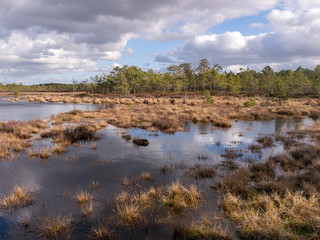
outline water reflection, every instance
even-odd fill
[[[5,239],[6,236],[7,238],[8,226],[8,222],[7,224],[4,217],[0,215],[0,239]]]
[[[0,120],[22,120],[24,121],[31,120],[37,117],[43,118],[47,118],[54,114],[76,110],[92,111],[106,108],[105,104],[98,105],[94,104],[88,104],[82,103],[78,104],[70,103],[46,103],[28,102],[20,101],[13,103],[8,102],[4,101],[0,101]]]
[[[128,132],[131,135],[146,138],[151,142],[150,147],[153,151],[157,152],[170,153],[170,156],[176,158],[182,158],[186,160],[190,159],[198,154],[203,154],[211,156],[211,158],[217,161],[221,161],[221,155],[225,153],[225,148],[230,150],[237,149],[243,153],[242,158],[264,158],[269,155],[274,154],[282,150],[282,146],[275,146],[271,148],[263,149],[261,153],[253,153],[248,150],[248,145],[255,143],[257,138],[263,136],[267,136],[278,132],[285,129],[295,130],[302,125],[307,126],[313,121],[309,119],[297,120],[283,120],[277,119],[270,121],[239,121],[233,122],[233,127],[229,129],[214,128],[209,124],[201,124],[195,125],[191,123],[186,125],[187,132],[178,132],[173,135],[163,134],[159,133],[158,137],[150,136],[149,132],[139,129],[129,129]]]

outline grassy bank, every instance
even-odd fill
[[[280,136],[275,136],[275,141],[289,141],[293,144],[287,146],[285,152],[278,155],[272,156],[262,162],[250,164],[249,166],[240,168],[228,174],[221,182],[221,187],[224,193],[222,204],[227,216],[238,225],[237,235],[242,239],[320,239],[319,221],[320,207],[320,197],[319,193],[320,187],[320,170],[319,163],[320,153],[319,142],[320,144],[319,131],[320,127],[319,123],[315,123],[308,128],[296,131],[292,131]],[[311,139],[311,143],[304,143],[307,138]]]

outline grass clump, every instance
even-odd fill
[[[141,179],[145,181],[151,181],[152,180],[151,176],[149,172],[142,172],[141,175]]]
[[[227,192],[231,192],[235,194],[240,195],[246,198],[254,194],[255,194],[255,190],[252,189],[248,187],[248,183],[250,182],[251,178],[251,171],[246,168],[239,168],[238,170],[231,174],[226,175],[222,182],[221,183],[221,187]]]
[[[126,177],[125,177],[121,179],[122,186],[123,185],[127,187],[132,187],[138,184],[138,180],[135,178],[129,179]]]
[[[319,195],[315,193],[308,197],[304,196],[300,193],[296,193],[287,191],[283,196],[275,193],[270,195],[262,194],[246,200],[234,194],[230,193],[225,194],[223,201],[223,207],[228,217],[241,225],[238,231],[239,237],[243,239],[318,239],[320,234],[318,226],[319,226],[320,222],[319,216],[320,212]]]
[[[12,191],[9,195],[0,200],[0,208],[6,210],[11,210],[16,208],[25,207],[26,207],[33,204],[35,202],[35,198],[32,191],[26,188],[18,186],[15,186]]]
[[[196,167],[192,168],[191,169],[190,175],[196,179],[213,178],[215,175],[215,171],[212,167],[208,167],[200,166],[197,165]]]
[[[175,226],[173,234],[173,239],[176,240],[229,240],[233,239],[226,233],[227,232],[220,227],[222,226],[215,225],[212,227],[198,226],[194,224],[192,224],[192,225],[188,227],[184,226]]]
[[[87,203],[93,200],[93,194],[90,193],[86,191],[79,190],[75,195],[74,197],[75,201],[79,204]]]
[[[131,135],[127,134],[124,134],[121,136],[124,140],[129,141],[131,140]]]
[[[29,146],[29,143],[28,143],[21,139],[15,136],[14,134],[10,133],[4,133],[0,132],[0,158],[7,158],[12,156],[13,158],[13,152],[20,152],[25,148]]]
[[[20,121],[13,121],[13,120],[6,122],[1,122],[0,127],[0,132],[9,133],[10,133],[21,139],[27,139],[31,138],[33,133],[38,133],[40,128],[46,128],[46,123],[40,119],[36,118],[35,120],[27,121],[26,122]]]
[[[272,147],[273,145],[273,140],[272,138],[268,136],[264,136],[264,137],[257,138],[257,142],[263,145],[263,147]]]
[[[78,141],[90,141],[96,139],[95,133],[97,129],[96,130],[95,126],[83,124],[78,126],[77,126],[74,128],[67,128],[63,133],[64,138],[72,143],[74,143]]]
[[[109,240],[114,239],[113,235],[110,231],[106,225],[99,223],[96,227],[92,227],[91,230],[91,232],[90,239],[95,240]]]
[[[177,181],[169,185],[167,185],[164,193],[162,197],[162,201],[163,205],[167,207],[172,208],[175,213],[183,213],[184,210],[189,206],[196,206],[196,205],[200,199],[201,196],[197,189],[195,185],[190,185],[189,188],[186,187],[181,184]]]
[[[142,217],[140,213],[140,208],[139,204],[136,203],[126,202],[127,203],[117,204],[116,210],[116,214],[118,221],[118,222],[120,225],[131,226],[138,224],[142,219]]]
[[[59,214],[55,217],[47,217],[39,221],[38,229],[40,237],[47,239],[52,239],[50,238],[56,239],[60,238],[61,239],[67,239],[69,238],[71,234],[71,230],[72,218],[69,216],[64,216],[60,214]]]
[[[59,144],[57,144],[53,146],[51,151],[54,153],[61,154],[65,153],[67,150],[65,147]]]
[[[28,152],[28,157],[38,157],[44,159],[48,159],[51,155],[51,153],[49,147],[42,147],[44,148],[36,149],[29,149]]]
[[[80,209],[81,214],[84,216],[86,216],[92,213],[94,209],[94,201],[93,203],[94,198],[93,194],[90,193],[86,191],[79,190],[75,195],[74,198],[77,205]]]
[[[79,141],[89,141],[97,139],[96,132],[98,130],[97,126],[89,124],[81,124],[79,125],[74,127],[70,127],[66,128],[62,126],[58,126],[53,128],[48,131],[41,133],[41,137],[44,138],[51,138],[57,143],[61,143],[66,144],[66,145],[75,143]]]

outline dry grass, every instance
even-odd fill
[[[37,119],[29,121],[24,122],[22,121],[15,121],[1,122],[0,125],[0,132],[9,133],[11,133],[17,137],[21,139],[27,139],[31,138],[33,133],[38,133],[40,129],[46,128],[46,123],[43,121],[37,118]]]
[[[285,153],[269,157],[265,161],[249,165],[248,168],[242,168],[226,176],[221,183],[224,191],[223,204],[226,215],[232,220],[240,224],[237,233],[241,239],[320,239],[320,220],[319,216],[320,212],[320,198],[319,194],[320,184],[320,177],[319,166],[320,152],[319,148],[320,138],[318,138],[319,124],[314,124],[307,128],[299,130],[290,134],[289,138],[284,135],[275,137],[284,143],[288,139],[301,138],[307,138],[312,139],[313,143],[305,143],[305,141],[296,141],[293,148],[287,148]],[[263,137],[262,145],[267,137]]]
[[[106,225],[101,223],[99,223],[96,227],[92,227],[91,230],[91,232],[90,239],[97,240],[109,240],[114,239],[113,235]]]
[[[38,96],[27,96],[26,100],[33,101],[66,102],[64,103],[77,102],[101,104],[102,103],[115,104],[115,107],[107,110],[109,111],[99,111],[100,114],[79,113],[79,111],[73,111],[73,114],[64,114],[63,118],[58,117],[52,121],[59,124],[65,121],[76,122],[80,122],[79,115],[90,118],[107,119],[106,122],[113,124],[119,127],[133,127],[148,128],[153,127],[161,131],[168,132],[183,131],[185,121],[202,122],[207,122],[219,127],[228,127],[232,126],[231,120],[268,120],[277,118],[298,117],[305,117],[309,116],[315,118],[319,117],[319,111],[314,108],[318,106],[317,101],[312,101],[315,103],[310,104],[310,99],[305,98],[301,99],[291,99],[284,102],[280,107],[278,102],[272,101],[264,97],[255,97],[254,99],[256,106],[248,108],[243,105],[247,101],[247,97],[221,96],[215,96],[215,104],[205,104],[203,96],[195,95],[189,95],[190,100],[185,105],[183,95],[176,95],[174,99],[169,97],[143,98],[138,96],[128,98],[111,95],[107,97],[97,97],[93,99],[90,97],[76,98],[69,96],[52,96],[48,97]]]
[[[320,235],[319,227],[320,221],[319,215],[320,211],[319,194],[313,194],[309,197],[306,197],[299,193],[286,192],[283,196],[276,194],[268,195],[264,194],[245,200],[231,193],[227,193],[224,197],[223,202],[223,206],[227,215],[233,220],[239,223],[240,227],[238,231],[239,236],[244,239],[318,239]]]
[[[38,157],[43,159],[47,159],[51,156],[51,152],[49,147],[42,147],[44,148],[36,149],[29,149],[28,152],[28,157]]]
[[[95,99],[94,102],[99,103],[114,103],[115,105],[107,110],[100,110],[93,112],[72,111],[68,113],[63,113],[51,118],[53,125],[61,125],[63,122],[97,124],[97,128],[105,127],[105,124],[109,123],[122,128],[136,127],[153,131],[160,131],[168,133],[173,133],[177,131],[184,131],[185,123],[191,121],[195,123],[210,123],[217,127],[228,128],[232,126],[231,120],[267,120],[274,119],[278,117],[284,118],[293,116],[300,117],[314,116],[315,110],[313,106],[307,104],[308,100],[293,100],[287,101],[280,107],[275,103],[266,103],[267,99],[260,97],[255,98],[257,105],[251,108],[244,107],[243,104],[247,99],[242,97],[218,96],[215,97],[216,102],[213,104],[205,104],[202,97],[197,96],[192,99],[189,104],[183,104],[183,99],[175,98],[174,104],[171,103],[169,98],[146,99],[140,98],[105,98]],[[86,98],[78,99],[69,98],[60,100],[66,102],[90,102],[93,100]],[[100,123],[95,122],[100,121]]]
[[[24,141],[24,140],[17,137],[14,134],[10,133],[6,133],[0,132],[0,159],[2,158],[4,159],[10,157],[14,158],[13,157],[13,153],[16,152],[20,152],[24,149],[30,146],[30,144]]]
[[[90,193],[86,191],[79,190],[74,196],[75,201],[79,204],[87,203],[93,200],[94,197],[93,194]]]
[[[186,187],[181,184],[177,181],[169,185],[166,186],[165,191],[162,197],[162,201],[163,205],[167,207],[172,208],[175,213],[183,213],[185,209],[189,206],[196,206],[201,196],[197,189],[195,185],[190,185],[189,188]]]
[[[55,217],[48,217],[44,218],[39,221],[38,229],[39,235],[41,238],[50,239],[59,239],[57,238],[64,239],[69,239],[72,231],[71,232],[72,219],[70,216],[66,216],[59,214]]]
[[[62,154],[66,152],[67,150],[65,147],[60,144],[55,144],[52,148],[51,150],[53,153]]]
[[[273,140],[272,138],[268,136],[263,136],[265,137],[261,137],[257,139],[257,142],[263,145],[264,148],[273,146]]]
[[[190,175],[192,177],[196,178],[195,179],[212,178],[215,176],[215,169],[214,171],[213,167],[209,167],[197,165],[193,168],[191,168],[190,172],[187,174]]]
[[[232,173],[225,176],[222,180],[221,185],[225,192],[226,191],[245,197],[251,196],[251,195],[255,194],[255,190],[248,187],[248,184],[251,179],[251,172],[246,168],[239,168],[239,169]]]
[[[0,122],[0,158],[6,159],[9,158],[14,158],[14,152],[20,152],[25,149],[31,146],[31,143],[26,140],[31,138],[33,134],[38,133],[41,128],[46,128],[46,123],[38,118],[34,120],[25,122],[20,121],[16,121]]]
[[[182,214],[187,207],[196,207],[198,202],[200,199],[200,194],[194,185],[187,187],[184,186],[178,182],[174,182],[173,184],[157,188],[151,187],[148,191],[134,192],[130,193],[126,191],[119,193],[115,198],[115,208],[116,218],[119,225],[130,226],[135,226],[146,221],[148,216],[154,219],[158,216],[163,216],[163,214],[168,214],[167,208],[173,209],[174,213]]]
[[[206,239],[211,240],[209,239],[216,240],[231,240],[232,238],[228,235],[226,231],[222,229],[220,225],[215,225],[210,227],[200,226],[199,226],[194,223],[192,225],[188,227],[184,226],[176,226],[174,227],[173,238],[175,240],[197,240]]]
[[[129,192],[124,191],[116,195],[115,200],[116,203],[123,203],[127,201],[130,197],[131,196],[127,193]]]
[[[256,144],[250,144],[248,147],[249,150],[253,152],[260,152],[261,150],[261,146]]]
[[[101,128],[105,128],[107,125],[108,124],[104,121],[100,122],[99,124]]]
[[[151,181],[152,180],[151,176],[149,172],[142,172],[141,175],[140,174],[142,180],[147,181]]]
[[[138,179],[136,178],[129,179],[126,177],[125,177],[121,179],[122,186],[123,185],[127,187],[132,187],[138,184]]]
[[[100,187],[100,183],[97,181],[92,180],[90,185],[92,189],[99,189]]]
[[[94,195],[86,191],[79,190],[75,195],[74,198],[78,207],[80,207],[79,208],[82,215],[83,216],[91,215],[94,210]]]
[[[67,127],[59,126],[52,128],[48,131],[42,132],[41,135],[42,138],[51,138],[57,143],[61,143],[65,145],[67,145],[78,142],[79,141],[88,141],[95,140],[97,139],[96,132],[98,130],[98,126],[91,124],[81,124],[76,126],[65,128]]]
[[[23,187],[15,186],[10,194],[2,199],[1,198],[0,205],[0,209],[9,210],[16,209],[14,208],[26,207],[33,204],[35,202],[35,198],[32,191]]]
[[[86,191],[79,190],[74,196],[74,199],[81,212],[82,216],[86,216],[92,214],[92,213],[94,210],[94,196],[93,194]]]
[[[116,211],[116,216],[120,225],[131,226],[133,226],[137,224],[142,220],[142,216],[140,213],[140,205],[136,203],[123,203],[121,204],[117,204]]]
[[[131,140],[131,136],[128,134],[122,134],[121,136],[124,140],[129,141]]]

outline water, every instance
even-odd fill
[[[50,103],[26,102],[21,100],[14,103],[11,103],[7,101],[0,101],[0,120],[24,120],[22,121],[32,120],[37,117],[44,118],[48,118],[53,114],[57,114],[62,112],[66,112],[74,110],[92,111],[100,109],[104,109],[107,107],[103,104],[101,105],[81,103],[80,104],[68,103],[67,104],[61,103]]]
[[[141,182],[140,189],[146,189],[152,186],[158,186],[168,184],[177,179],[185,183],[195,183],[201,191],[204,199],[197,210],[188,212],[183,216],[176,216],[175,221],[189,222],[194,219],[198,219],[202,214],[223,216],[217,202],[222,195],[210,188],[217,178],[206,180],[194,180],[186,174],[196,164],[215,167],[224,157],[225,149],[237,149],[243,154],[236,159],[239,163],[248,158],[263,159],[282,150],[282,146],[278,144],[271,148],[265,149],[259,153],[252,153],[247,149],[250,144],[254,143],[258,137],[274,134],[285,129],[292,129],[311,124],[310,118],[302,120],[275,120],[264,122],[254,122],[243,121],[233,122],[233,127],[229,129],[214,129],[209,125],[202,124],[196,125],[190,123],[186,125],[187,131],[174,134],[152,133],[139,129],[120,129],[110,125],[103,129],[99,130],[100,140],[96,141],[96,149],[92,149],[93,143],[81,144],[77,147],[70,147],[64,155],[53,155],[46,161],[39,159],[28,159],[25,151],[14,161],[0,161],[0,191],[2,196],[7,195],[15,185],[21,185],[31,189],[35,192],[36,202],[33,206],[15,210],[11,213],[0,211],[0,238],[8,237],[12,239],[31,239],[38,235],[32,231],[24,236],[24,229],[17,224],[25,221],[36,222],[43,216],[51,216],[60,213],[70,214],[75,220],[77,231],[72,235],[74,239],[87,239],[90,229],[97,221],[113,215],[114,209],[110,203],[119,192],[126,189],[121,183],[124,177],[131,179],[146,171],[150,173],[154,181],[150,182]],[[8,103],[0,102],[1,120],[29,120],[35,117],[48,118],[52,114],[73,110],[93,110],[102,107],[97,105],[85,104],[35,103]],[[79,189],[86,190],[94,193],[96,206],[93,215],[87,219],[82,219],[73,197]],[[124,131],[134,137],[147,138],[150,143],[147,147],[138,147],[120,137]],[[171,239],[171,226],[164,225],[165,230],[153,229],[148,231],[155,239]],[[120,229],[116,231],[123,239],[143,238],[140,231],[128,235]],[[51,144],[50,140],[35,140],[34,146],[38,147]],[[172,171],[166,174],[160,173],[159,168],[164,165],[171,166]],[[99,189],[92,189],[91,184],[93,180],[101,185]],[[219,222],[224,226],[230,224],[226,219]]]

